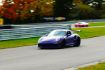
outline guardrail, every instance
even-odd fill
[[[19,26],[20,25],[15,26],[17,25],[13,26],[17,28],[11,29],[1,29],[0,32],[0,40],[5,40],[16,39],[27,38],[34,37],[38,37],[43,35],[55,29],[65,29],[69,28],[65,25],[64,27],[64,24],[57,24],[59,25],[51,24],[52,25],[48,24],[46,25],[42,26],[44,25],[31,25],[33,26],[29,25],[31,26],[27,25],[23,25]]]
[[[71,25],[69,24],[74,23],[80,21],[90,22],[94,22],[97,21],[95,22],[105,21],[105,19],[96,19],[94,20],[79,20],[75,21],[61,22],[54,22],[49,24],[45,24],[31,25],[12,25],[16,28],[12,29],[1,29],[0,32],[0,40],[5,40],[16,39],[27,38],[34,37],[38,37],[43,35],[51,31],[51,30],[58,29],[68,29],[68,25]]]

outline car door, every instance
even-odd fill
[[[74,44],[74,40],[73,37],[74,37],[72,32],[71,31],[67,31],[66,38],[66,45],[69,46],[73,45]]]

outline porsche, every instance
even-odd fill
[[[38,40],[38,46],[40,49],[47,48],[63,48],[67,46],[80,46],[81,40],[80,36],[72,31],[73,30],[60,29],[56,29],[58,30],[54,30],[50,32],[50,33],[43,36]]]

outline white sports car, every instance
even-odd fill
[[[88,27],[89,25],[89,23],[85,22],[78,22],[73,25],[76,27]]]

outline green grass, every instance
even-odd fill
[[[86,38],[90,38],[94,37],[103,36],[105,35],[105,27],[95,27],[91,28],[76,28],[72,29],[75,31],[76,30],[80,30],[80,32],[76,32],[81,36],[82,39]],[[105,22],[90,22],[89,25],[89,27],[96,26],[105,26]]]
[[[77,69],[78,70],[105,70],[105,62],[101,63],[94,65],[89,66]]]
[[[23,39],[13,40],[1,41],[0,42],[0,49],[11,48],[21,47],[24,46],[36,45],[39,38],[38,37],[36,38],[31,38]]]
[[[89,26],[105,26],[105,22],[90,22]]]
[[[105,27],[100,27],[96,28],[75,28],[72,30],[79,30],[81,31],[77,33],[80,35],[80,37],[84,39],[85,38],[90,38],[94,37],[103,36],[105,35]]]

